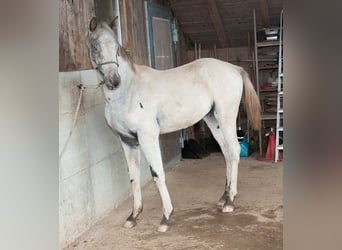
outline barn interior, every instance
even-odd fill
[[[60,247],[68,249],[282,249],[282,208],[283,112],[283,85],[282,0],[155,0],[143,1],[109,0],[79,1],[61,0],[59,15],[59,98],[60,178],[59,183]],[[215,203],[224,187],[224,161],[219,147],[205,123],[201,121],[186,129],[161,136],[160,140],[163,162],[171,195],[175,201],[174,227],[163,236],[154,231],[160,217],[160,201],[145,158],[142,156],[141,181],[143,186],[144,212],[139,225],[130,231],[121,226],[129,212],[132,200],[126,160],[118,139],[107,126],[103,116],[104,103],[102,92],[96,87],[100,79],[89,59],[87,38],[89,22],[93,15],[104,21],[111,21],[114,17],[119,16],[118,36],[121,43],[129,52],[134,62],[162,70],[180,66],[200,58],[213,57],[242,67],[248,72],[260,100],[262,111],[260,132],[250,128],[249,121],[242,101],[237,118],[237,133],[241,147],[239,181],[239,193],[235,212],[227,216],[216,210]],[[85,90],[80,89],[79,85],[88,86]]]

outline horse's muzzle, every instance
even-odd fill
[[[118,87],[121,82],[121,78],[119,74],[113,74],[113,76],[108,78],[106,82],[107,82],[106,84],[109,89],[114,89]]]

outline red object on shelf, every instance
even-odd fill
[[[265,84],[261,84],[260,87],[261,90],[276,90],[277,89],[276,86],[269,85]]]

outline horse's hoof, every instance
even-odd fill
[[[126,221],[124,225],[125,228],[131,228],[135,227],[137,223],[135,222],[137,221]]]
[[[160,225],[157,230],[159,232],[163,233],[167,231],[168,231],[169,227],[170,226],[166,225],[162,224],[164,225]]]
[[[222,212],[225,213],[230,213],[234,211],[234,206],[230,205],[224,205],[222,209]]]

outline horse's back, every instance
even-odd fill
[[[141,79],[146,85],[151,85],[150,87],[158,89],[160,88],[166,90],[175,88],[180,91],[184,90],[184,91],[205,86],[209,90],[213,88],[231,88],[242,88],[242,80],[240,72],[241,67],[213,58],[201,58],[181,66],[166,70],[156,70],[146,66],[139,65],[137,72],[142,76]]]

